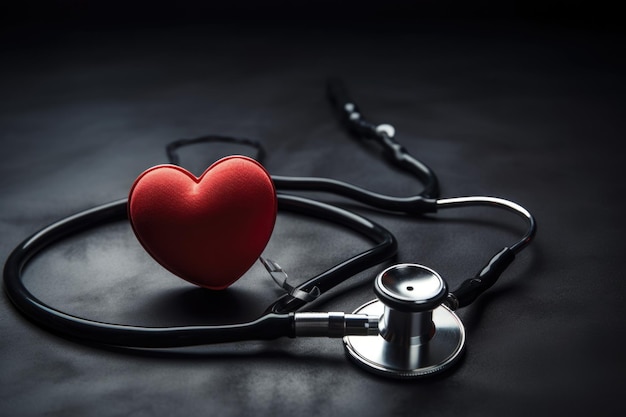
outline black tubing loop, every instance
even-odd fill
[[[252,340],[269,340],[281,337],[293,337],[293,314],[286,312],[280,314],[266,313],[256,320],[246,323],[206,326],[148,327],[104,323],[74,316],[55,309],[40,300],[26,288],[22,279],[22,272],[30,259],[51,244],[71,235],[109,222],[127,219],[127,198],[87,210],[56,222],[29,237],[13,250],[4,266],[4,288],[8,297],[21,313],[34,322],[49,330],[70,338],[93,343],[126,347],[163,348]],[[332,221],[350,228],[369,237],[379,245],[346,261],[323,274],[311,279],[298,288],[317,286],[324,291],[349,277],[394,255],[397,249],[396,240],[389,231],[356,214],[322,203],[296,196],[278,195],[279,208]],[[290,312],[297,309],[292,304]]]
[[[22,280],[22,272],[28,261],[39,252],[55,242],[78,232],[109,222],[118,221],[127,218],[127,200],[124,199],[87,210],[59,221],[45,228],[28,238],[15,248],[5,263],[4,272],[4,286],[6,294],[12,302],[25,316],[43,327],[61,335],[82,341],[117,346],[151,348],[164,348],[228,342],[244,340],[264,340],[273,339],[283,336],[292,336],[292,317],[288,315],[267,315],[248,323],[229,325],[207,326],[151,327],[132,326],[106,323],[81,318],[57,310],[41,301],[26,288]]]
[[[260,141],[245,138],[233,137],[213,134],[189,139],[180,139],[169,143],[166,147],[166,153],[169,163],[176,165],[180,165],[180,159],[177,152],[179,148],[200,143],[212,143],[216,142],[227,143],[232,143],[252,147],[256,149],[257,153],[254,159],[262,164],[266,156],[266,152]]]

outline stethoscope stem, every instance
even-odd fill
[[[296,312],[294,315],[294,337],[318,337],[341,338],[345,336],[375,336],[379,334],[379,316],[363,314],[348,314],[341,312]]]

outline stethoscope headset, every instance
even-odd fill
[[[253,340],[268,340],[284,337],[320,337],[343,338],[347,355],[363,368],[378,374],[398,378],[413,378],[437,374],[451,367],[463,354],[465,343],[465,328],[454,311],[468,305],[493,285],[519,252],[529,244],[536,232],[535,218],[522,206],[502,198],[478,196],[450,198],[440,198],[437,178],[431,169],[416,159],[394,139],[395,131],[391,125],[375,125],[366,121],[339,80],[331,80],[328,84],[329,98],[343,122],[353,136],[378,143],[390,162],[417,177],[425,187],[420,194],[404,198],[387,196],[333,179],[271,176],[277,191],[278,210],[293,212],[331,222],[359,233],[373,242],[374,246],[295,286],[288,283],[286,274],[276,262],[261,257],[262,263],[277,283],[285,290],[285,294],[272,303],[258,319],[246,323],[200,326],[146,327],[104,323],[70,315],[39,300],[24,285],[22,273],[29,260],[59,240],[102,224],[128,219],[128,200],[124,199],[92,208],[57,221],[29,237],[12,251],[4,266],[4,286],[9,298],[21,313],[41,327],[81,342],[133,348],[165,348]],[[377,299],[363,305],[351,314],[336,312],[297,312],[301,308],[352,276],[392,258],[397,253],[397,241],[391,232],[363,216],[335,205],[284,193],[289,190],[325,192],[342,196],[382,211],[414,216],[460,207],[485,206],[507,210],[521,217],[527,224],[526,232],[520,240],[496,253],[474,277],[461,283],[459,287],[450,291],[445,280],[435,271],[422,265],[405,263],[391,266],[379,273],[374,280],[374,289]],[[219,136],[205,136],[200,138],[179,140],[168,145],[167,152],[171,164],[178,164],[177,148],[200,142],[236,142],[256,147],[258,161],[264,157],[263,147],[257,141]]]

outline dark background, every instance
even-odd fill
[[[268,150],[266,167],[273,174],[333,177],[393,195],[410,195],[420,189],[413,179],[387,165],[375,149],[346,136],[324,97],[325,77],[342,76],[370,121],[395,125],[398,140],[439,174],[444,196],[493,195],[514,199],[532,211],[540,224],[536,242],[523,252],[492,290],[460,313],[468,334],[467,354],[459,367],[443,378],[414,382],[391,381],[365,373],[345,360],[340,341],[323,339],[279,340],[153,352],[118,350],[82,345],[41,330],[17,313],[4,296],[0,304],[0,414],[9,416],[286,415],[584,415],[606,415],[621,408],[625,365],[623,246],[624,35],[616,8],[602,3],[564,2],[371,2],[233,2],[217,5],[202,2],[30,1],[1,5],[2,30],[0,80],[0,256],[3,260],[27,236],[60,217],[125,196],[135,177],[149,166],[166,161],[164,145],[176,139],[212,133],[260,139]],[[259,264],[222,295],[200,290],[167,274],[143,252],[126,223],[118,222],[64,241],[36,259],[24,274],[29,288],[51,305],[80,316],[110,322],[147,325],[174,325],[249,320],[280,294]],[[523,229],[517,219],[483,210],[450,211],[427,219],[409,219],[350,206],[393,230],[401,244],[397,261],[422,263],[439,271],[453,286],[471,275],[499,248],[516,240]],[[296,283],[367,247],[368,242],[349,232],[299,216],[281,213],[265,255],[282,264]],[[310,309],[350,311],[372,298],[371,279],[383,266],[362,273]],[[201,145],[181,151],[182,164],[198,174],[220,155],[252,151],[231,145]],[[330,202],[348,203],[334,196],[318,196]]]

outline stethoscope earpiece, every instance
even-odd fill
[[[374,290],[378,298],[358,308],[354,313],[379,316],[379,336],[345,336],[344,343],[347,354],[358,364],[364,368],[375,373],[398,378],[416,378],[435,374],[446,370],[458,360],[463,352],[465,341],[465,333],[463,325],[458,316],[442,303],[448,294],[447,286],[444,280],[433,270],[418,264],[398,264],[390,267],[381,272],[375,279]]]

